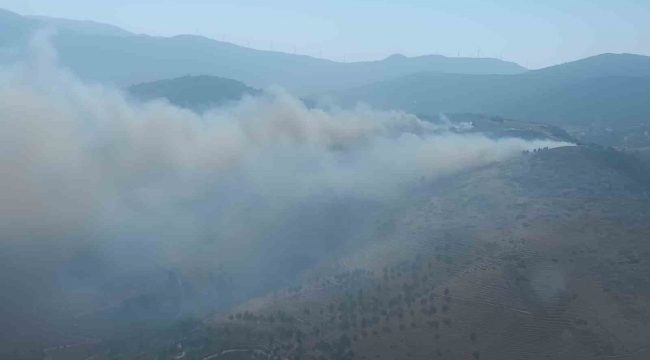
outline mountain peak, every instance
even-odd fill
[[[396,53],[397,54],[393,54],[385,58],[384,61],[391,61],[408,59],[410,58],[402,54]]]

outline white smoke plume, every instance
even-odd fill
[[[144,104],[133,103],[118,89],[83,82],[56,66],[55,56],[42,39],[36,40],[36,56],[26,63],[0,71],[0,223],[0,247],[17,267],[24,267],[35,279],[66,264],[81,251],[94,249],[103,255],[112,270],[137,272],[155,264],[175,268],[211,267],[224,264],[234,271],[262,269],[265,252],[273,246],[284,252],[283,241],[303,245],[307,249],[323,249],[322,241],[345,242],[346,233],[333,231],[327,240],[302,236],[311,224],[295,217],[304,208],[316,208],[337,199],[358,199],[372,203],[398,196],[403,188],[424,178],[431,179],[513,157],[528,149],[568,145],[552,141],[496,140],[475,134],[457,134],[402,112],[380,112],[362,106],[352,110],[311,110],[283,91],[271,91],[258,98],[246,98],[236,104],[199,115],[161,101]],[[319,210],[317,216],[330,214]]]

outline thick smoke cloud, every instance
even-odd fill
[[[56,66],[55,56],[43,39],[36,39],[34,55],[28,62],[5,69],[0,73],[0,226],[0,245],[9,269],[67,292],[82,285],[57,277],[60,269],[79,261],[80,254],[95,254],[84,273],[97,275],[107,282],[116,277],[145,273],[157,267],[187,272],[223,267],[234,273],[248,274],[250,288],[256,287],[255,273],[280,276],[296,271],[295,267],[283,272],[270,264],[285,261],[296,267],[318,260],[319,255],[353,235],[367,207],[397,197],[402,190],[424,178],[431,179],[517,156],[522,150],[567,145],[562,143],[508,139],[495,140],[484,136],[454,133],[445,125],[435,125],[401,112],[380,112],[361,106],[353,110],[319,110],[306,108],[300,101],[279,90],[199,115],[161,101],[144,104],[133,103],[118,89],[83,82]],[[28,298],[41,289],[25,293]]]

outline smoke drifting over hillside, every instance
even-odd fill
[[[223,265],[233,272],[282,276],[304,265],[298,259],[311,263],[355,233],[368,204],[391,200],[411,184],[513,157],[528,149],[567,145],[562,143],[513,139],[494,140],[480,135],[462,135],[401,112],[380,112],[360,106],[354,110],[311,110],[283,91],[272,91],[259,98],[246,98],[236,105],[199,115],[161,102],[134,104],[117,89],[83,83],[55,65],[53,53],[40,44],[30,62],[1,71],[0,80],[0,167],[4,175],[0,179],[0,249],[7,267],[18,274],[69,291],[70,280],[52,280],[82,253],[91,251],[102,259],[84,272],[98,272],[106,282],[114,275],[136,274],[157,266],[187,271]],[[28,292],[17,291],[15,296],[31,297],[40,291],[32,281]]]

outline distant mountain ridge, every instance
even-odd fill
[[[526,69],[514,63],[488,58],[449,58],[437,55],[415,57],[395,56],[379,61],[342,63],[300,55],[251,49],[194,35],[182,35],[171,37],[156,37],[132,34],[109,25],[70,20],[22,16],[5,10],[0,11],[0,47],[20,46],[39,28],[55,25],[59,30],[52,40],[62,64],[85,79],[124,86],[187,75],[208,75],[231,78],[258,88],[279,85],[299,95],[343,89],[395,78],[421,71],[435,71],[449,73],[494,74],[513,74],[525,72]]]
[[[42,17],[26,17],[0,9],[0,48],[9,47],[12,51],[0,52],[0,63],[20,59],[20,49],[39,28],[55,26],[58,30],[52,39],[61,63],[83,79],[126,86],[191,75],[204,75],[233,79],[258,89],[278,85],[307,100],[322,98],[338,100],[344,105],[365,102],[379,108],[400,109],[419,114],[435,115],[439,113],[479,113],[533,122],[561,125],[635,125],[650,119],[650,57],[630,54],[605,54],[529,72],[516,64],[488,58],[450,58],[438,55],[429,55],[410,58],[400,54],[394,54],[382,60],[350,63],[342,63],[300,55],[251,49],[194,35],[180,35],[167,38],[137,35],[113,26],[99,23]]]
[[[650,76],[650,57],[641,55],[625,53],[617,54],[609,53],[602,54],[558,65],[548,67],[530,72],[531,76],[551,76],[556,77],[579,78],[583,79],[596,77],[613,76],[627,76],[631,77]]]
[[[74,31],[78,31],[90,34],[113,36],[131,36],[135,34],[116,26],[85,20],[74,20],[43,16],[28,16],[28,18],[33,19],[41,23],[56,27]]]
[[[505,75],[483,75],[449,74],[434,72],[423,72],[340,92],[334,95],[327,95],[349,105],[361,101],[380,108],[400,109],[420,114],[457,113],[481,113],[523,120],[553,124],[636,124],[650,119],[650,66],[650,57],[630,54],[604,54],[523,74]]]

